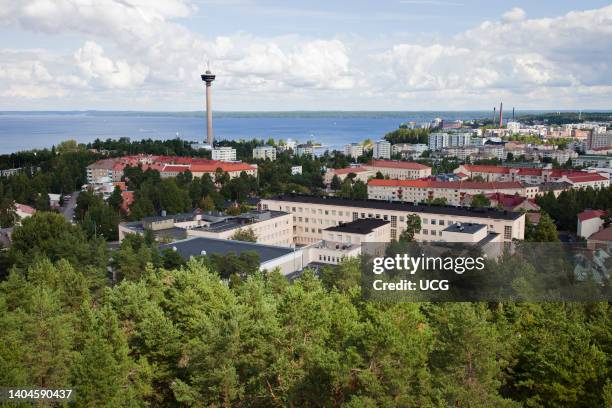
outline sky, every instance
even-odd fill
[[[203,109],[204,86],[199,76],[209,66],[217,76],[212,88],[214,110],[235,111],[341,110],[487,110],[500,103],[520,109],[612,109],[612,2],[587,0],[576,1],[366,0],[341,1],[237,0],[0,0],[0,110],[123,110],[190,111]]]

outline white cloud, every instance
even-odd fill
[[[99,84],[107,88],[131,88],[143,84],[149,72],[148,68],[140,64],[131,65],[123,60],[114,61],[104,55],[104,49],[94,42],[88,41],[83,47],[77,50],[74,56],[77,65],[85,78],[93,84]]]
[[[350,109],[355,100],[373,109],[396,107],[411,103],[414,108],[435,108],[436,102],[445,106],[482,107],[484,100],[497,100],[501,97],[522,98],[530,103],[554,106],[557,101],[570,101],[573,95],[580,101],[600,102],[612,98],[612,5],[595,10],[577,11],[553,18],[528,19],[524,10],[514,7],[495,21],[487,21],[449,38],[436,37],[435,41],[398,41],[391,36],[368,40],[357,37],[307,38],[295,35],[260,37],[245,33],[205,38],[178,23],[178,18],[188,18],[197,7],[185,0],[0,0],[0,25],[51,35],[63,35],[79,41],[72,51],[0,50],[0,88],[4,97],[23,98],[68,98],[93,100],[101,95],[131,99],[163,101],[169,109],[178,109],[175,100],[201,101],[199,74],[209,59],[218,76],[214,87],[237,103],[247,99],[268,98],[281,109],[286,105],[284,101],[317,101],[327,97],[339,101],[337,108]],[[403,0],[405,4],[450,5],[455,1]]]
[[[525,11],[520,8],[516,7],[502,15],[502,21],[509,23],[511,23],[521,21],[525,19],[526,15]]]
[[[401,97],[414,98],[417,92],[429,91],[433,93],[456,92],[468,95],[477,91],[482,95],[510,93],[512,97],[536,97],[539,104],[548,97],[547,106],[554,106],[556,95],[571,95],[576,89],[592,86],[612,86],[612,55],[609,51],[612,40],[612,6],[581,12],[572,12],[560,17],[526,20],[524,11],[516,8],[503,15],[501,21],[487,21],[446,41],[433,44],[398,44],[375,57],[386,69],[387,89]]]

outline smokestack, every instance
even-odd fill
[[[494,107],[493,110],[493,121],[492,121],[494,125],[496,118],[496,107]]]
[[[500,102],[499,120],[499,128],[501,129],[503,125],[503,102]]]

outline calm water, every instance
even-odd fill
[[[203,140],[205,136],[205,119],[203,115],[195,113],[81,112],[0,112],[0,154],[37,148],[50,147],[64,140],[73,139],[85,143],[97,139],[128,137],[133,140],[146,139],[168,139],[178,136],[186,140]],[[406,121],[414,120],[418,123],[432,120],[438,116],[447,120],[489,117],[489,112],[471,111],[467,112],[292,112],[270,113],[217,113],[213,121],[216,139],[289,138],[300,141],[314,140],[335,147],[369,138],[377,139]]]

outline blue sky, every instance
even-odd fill
[[[455,0],[332,1],[293,2],[254,0],[23,0],[17,1],[0,0],[0,110],[43,109],[194,110],[202,108],[202,85],[198,75],[209,59],[218,79],[214,85],[214,105],[220,110],[398,110],[487,109],[503,100],[506,104],[524,109],[612,109],[612,6],[609,1],[534,1],[502,2]]]

